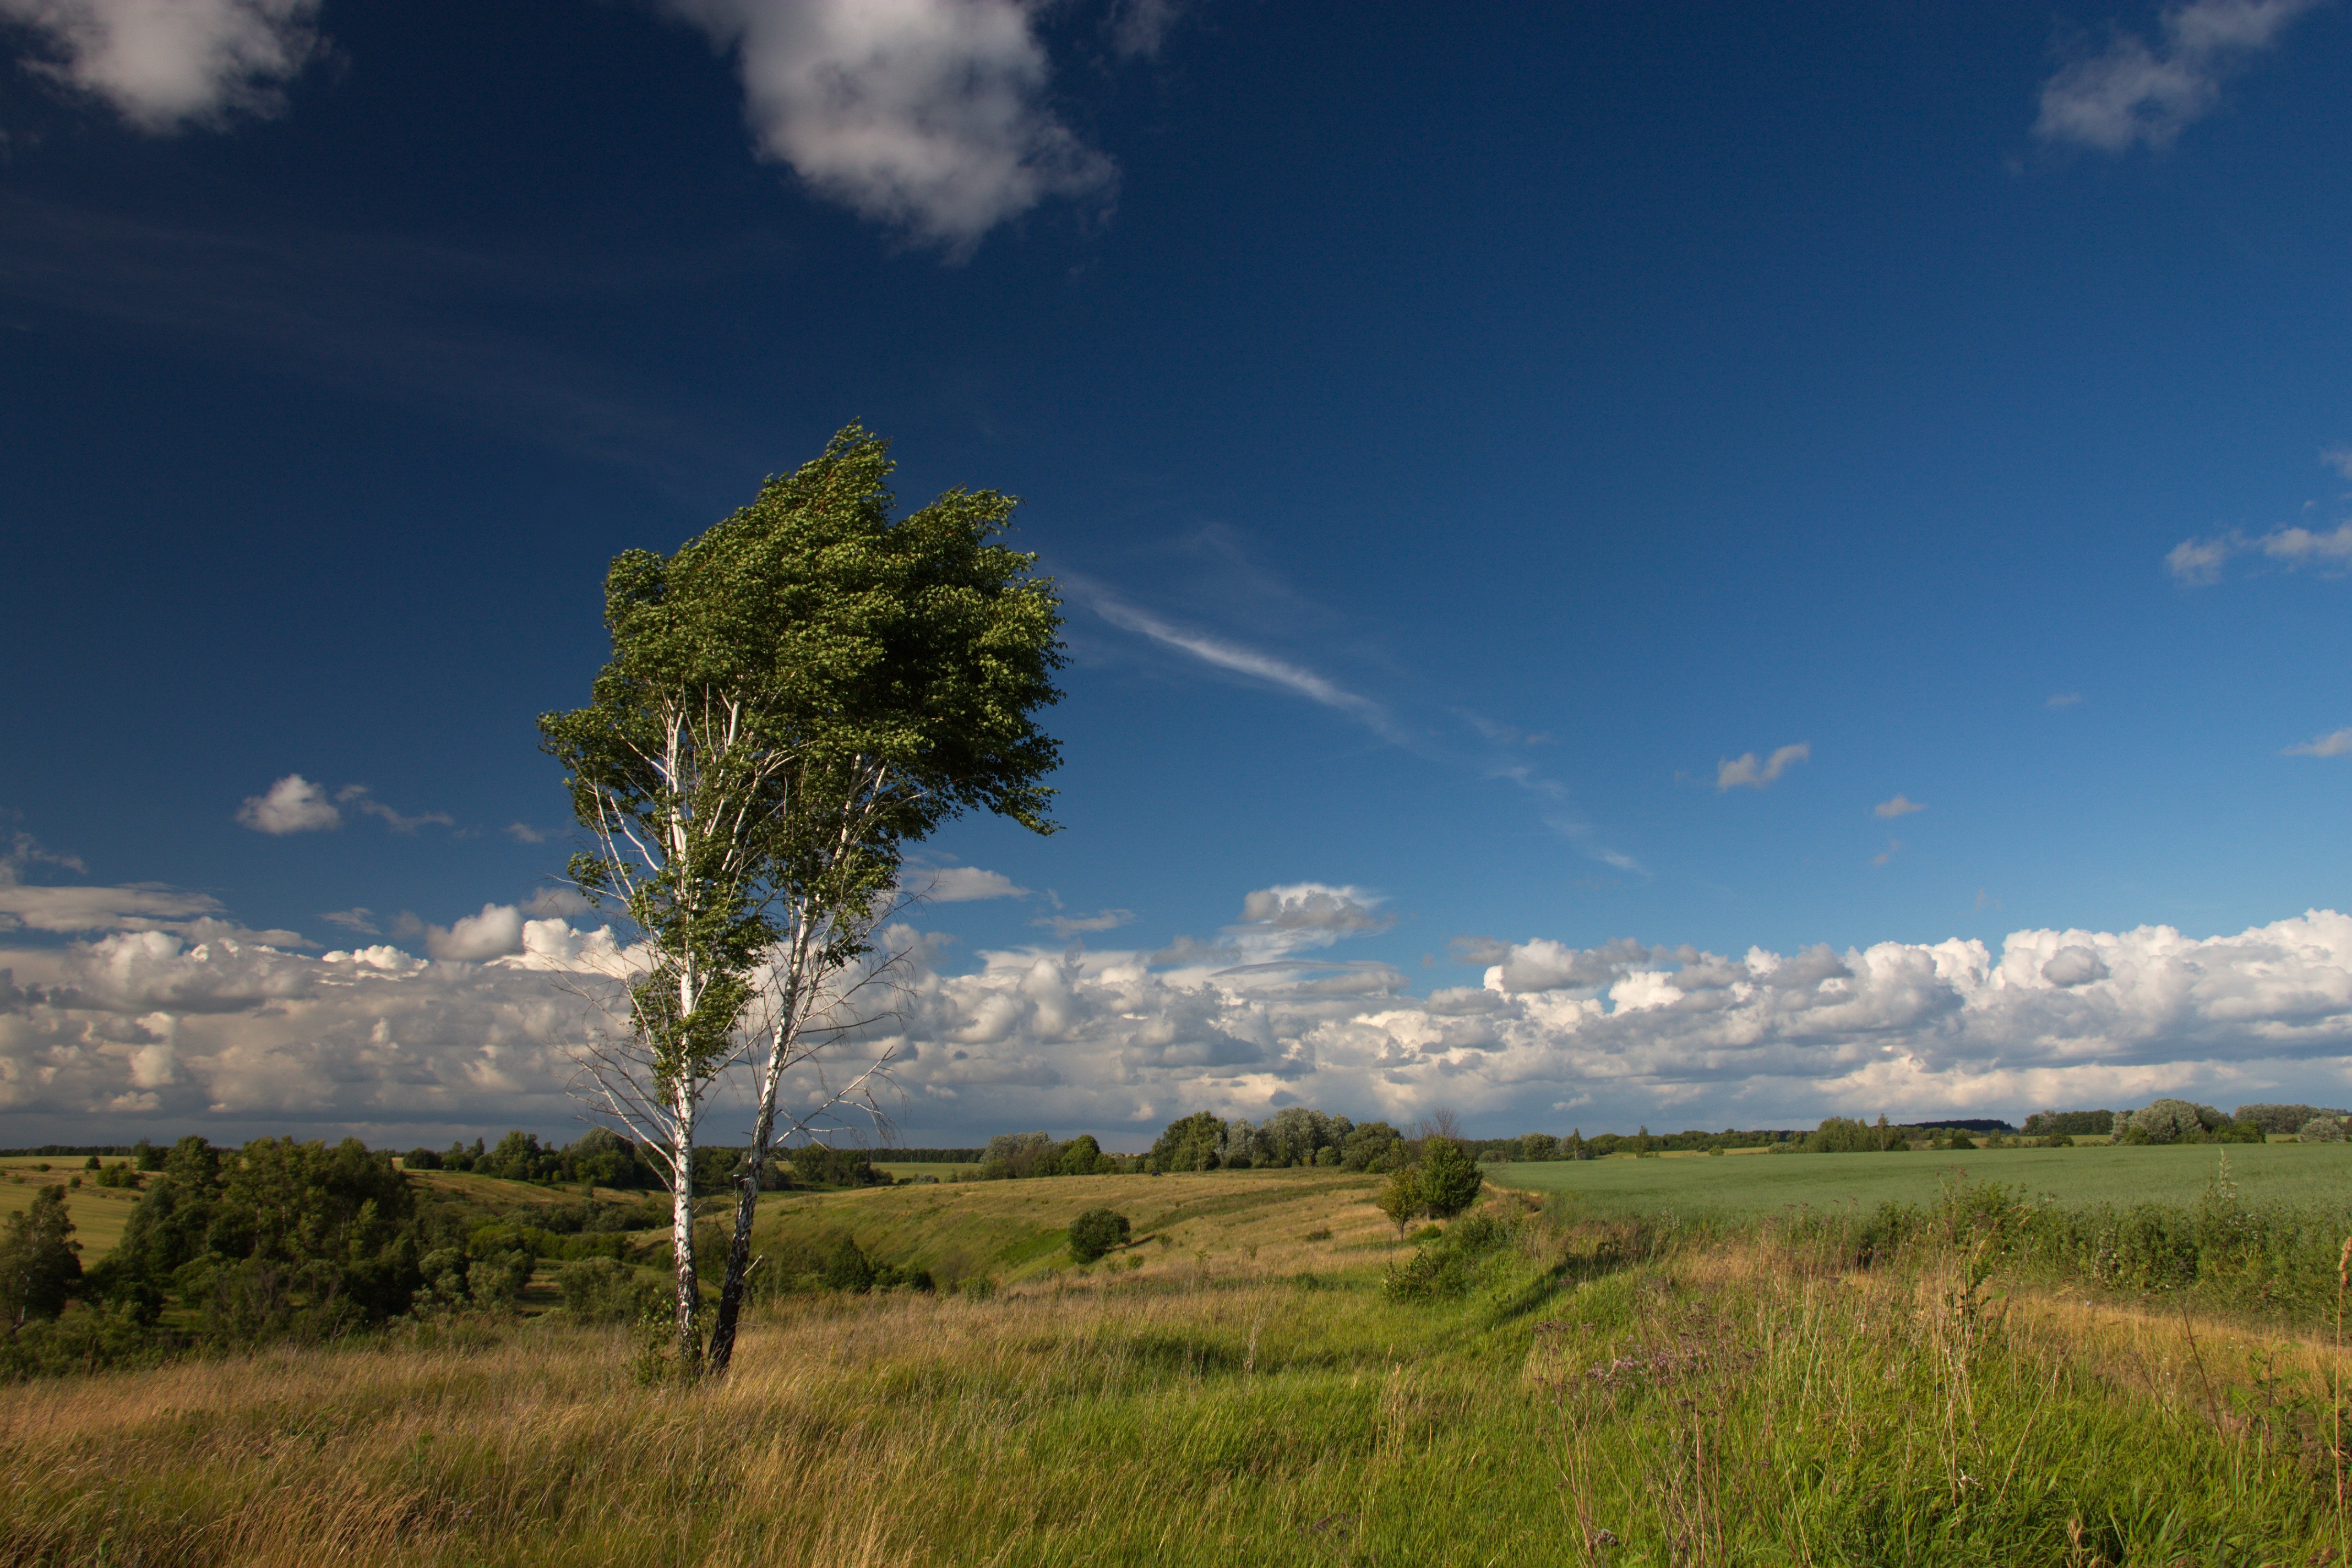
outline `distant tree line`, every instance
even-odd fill
[[[1226,1121],[1204,1110],[1171,1122],[1141,1161],[1142,1169],[1154,1173],[1316,1166],[1353,1171],[1400,1169],[1408,1159],[1405,1136],[1383,1120],[1358,1124],[1349,1118],[1303,1107],[1286,1107],[1257,1124],[1244,1119]]]
[[[1081,1134],[1066,1142],[1056,1141],[1045,1131],[996,1135],[980,1152],[979,1171],[961,1179],[1001,1180],[1035,1177],[1110,1174],[1131,1170],[1133,1163],[1105,1152],[1092,1134]]]

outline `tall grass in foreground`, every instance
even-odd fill
[[[552,1323],[516,1326],[487,1343],[279,1352],[0,1390],[0,1563],[1013,1564],[1963,1563],[2303,1563],[2338,1546],[2330,1352],[2318,1342],[2000,1292],[1990,1248],[1960,1228],[1912,1236],[1866,1270],[1821,1237],[1662,1238],[1639,1224],[1545,1225],[1507,1198],[1477,1234],[1376,1252],[1348,1272],[1253,1273],[1239,1261],[1176,1277],[1067,1279],[986,1301],[921,1296],[788,1299],[751,1329],[723,1385],[643,1385],[631,1337]]]

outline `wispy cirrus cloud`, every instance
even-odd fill
[[[1293,692],[1319,705],[1349,715],[1385,735],[1394,735],[1396,727],[1385,706],[1344,688],[1312,668],[1225,637],[1178,626],[1106,594],[1091,597],[1091,605],[1104,620],[1211,666]]]
[[[1033,920],[1030,924],[1052,931],[1056,937],[1066,941],[1075,936],[1107,931],[1130,924],[1136,918],[1134,911],[1123,909],[1107,909],[1089,915],[1047,915]]]
[[[2159,39],[2154,43],[2136,33],[2117,32],[2103,49],[2065,65],[2043,82],[2035,134],[2045,142],[2069,143],[2107,153],[2124,153],[2137,143],[2161,150],[2219,104],[2224,82],[2273,44],[2287,26],[2316,5],[2318,0],[2190,0],[2168,5],[2159,18]]]
[[[335,801],[361,814],[376,817],[396,832],[409,834],[425,826],[454,826],[454,820],[446,812],[427,812],[412,816],[404,814],[374,798],[366,785],[352,784],[337,791]]]
[[[1874,815],[1882,819],[1893,819],[1927,809],[1922,804],[1911,801],[1904,795],[1899,793],[1891,799],[1878,804],[1872,808]]]
[[[1235,637],[1186,626],[1081,577],[1064,574],[1064,588],[1108,623],[1204,665],[1293,695],[1354,720],[1387,742],[1430,761],[1474,771],[1486,777],[1510,784],[1545,802],[1543,823],[1587,857],[1629,873],[1648,874],[1636,858],[1608,843],[1601,831],[1574,813],[1570,787],[1526,762],[1524,748],[1554,743],[1554,734],[1505,724],[1453,703],[1441,710],[1486,744],[1474,748],[1444,736],[1451,724],[1414,722],[1393,704],[1364,694],[1307,663]],[[1253,599],[1292,619],[1332,619],[1253,565],[1227,531],[1210,530],[1196,543],[1215,555],[1220,582],[1239,581]]]

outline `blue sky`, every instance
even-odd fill
[[[1456,1105],[1479,1131],[1809,1122],[1830,1111],[1990,1115],[2156,1096],[2352,1101],[2352,934],[2345,928],[2352,465],[2346,8],[2282,0],[2057,6],[1283,7],[1220,0],[412,4],[0,0],[0,609],[14,651],[0,941],[0,1138],[353,1127],[375,1138],[568,1124],[561,1038],[523,922],[559,921],[565,801],[530,721],[581,700],[601,654],[597,583],[617,550],[675,547],[856,417],[895,439],[908,504],[955,483],[1004,488],[1070,606],[1059,836],[965,821],[926,847],[947,891],[1024,890],[927,907],[902,1083],[909,1137],[967,1137],[1036,1121],[1121,1142],[1199,1105],[1245,1115],[1299,1100],[1363,1117]],[[360,985],[324,953],[400,952]]]

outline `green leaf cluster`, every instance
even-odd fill
[[[817,460],[763,484],[753,501],[668,555],[632,550],[612,563],[604,591],[612,652],[585,708],[541,717],[543,747],[565,767],[576,815],[602,847],[572,860],[572,879],[593,896],[618,899],[655,959],[631,984],[632,1016],[667,1081],[693,1077],[720,1058],[751,996],[750,976],[762,952],[796,931],[819,973],[860,956],[868,916],[896,883],[903,844],[977,806],[1045,833],[1057,747],[1034,716],[1057,700],[1059,602],[1031,555],[996,543],[1018,503],[995,490],[956,490],[895,520],[887,443],[854,424],[835,436]]]

